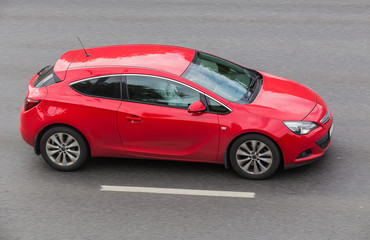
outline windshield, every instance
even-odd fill
[[[215,56],[199,52],[198,51],[193,61],[183,74],[182,77],[191,81],[217,94],[227,100],[238,103],[248,103],[248,98],[250,97],[251,93],[248,88],[252,80],[255,76],[255,73],[240,66]]]

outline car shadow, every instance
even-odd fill
[[[133,186],[170,188],[201,189],[231,191],[251,191],[260,194],[269,193],[296,195],[296,194],[303,195],[307,194],[311,191],[327,191],[326,185],[330,184],[330,178],[326,177],[330,163],[328,160],[331,156],[328,150],[328,154],[318,161],[311,164],[287,170],[279,170],[271,177],[265,180],[251,180],[245,179],[236,174],[232,169],[226,170],[222,164],[216,164],[192,162],[169,161],[163,160],[133,159],[113,158],[91,158],[80,170],[72,172],[59,172],[52,169],[45,164],[42,169],[37,163],[32,167],[43,179],[47,178],[49,182],[53,182],[58,185],[61,182],[70,182],[74,186],[82,189],[91,188],[99,189],[101,185]]]
[[[271,188],[272,185],[277,189],[282,188],[287,189],[287,184],[294,183],[294,187],[299,181],[305,184],[312,183],[312,188],[321,183],[320,176],[325,174],[325,167],[327,164],[324,158],[313,163],[303,166],[287,170],[280,169],[271,177],[263,181],[245,179],[241,177],[231,169],[225,169],[223,165],[206,163],[158,160],[136,159],[106,158],[92,158],[80,172],[91,176],[92,175],[96,178],[101,180],[102,184],[123,185],[135,185],[161,187],[198,188],[237,191],[249,189],[258,190],[262,188]],[[295,186],[293,191],[299,191]]]

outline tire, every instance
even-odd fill
[[[232,166],[236,173],[245,178],[250,179],[265,179],[269,177],[275,173],[279,166],[280,162],[280,156],[278,148],[274,142],[270,139],[262,135],[256,134],[249,134],[239,137],[232,145],[230,151],[230,162]]]
[[[72,129],[67,127],[60,126],[49,129],[45,132],[42,137],[40,143],[40,150],[44,160],[46,161],[46,163],[55,169],[61,171],[73,171],[78,169],[87,161],[89,154],[88,147],[86,142],[84,138],[76,131]]]

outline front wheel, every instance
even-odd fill
[[[44,160],[52,167],[60,171],[72,171],[76,170],[82,166],[86,161],[88,157],[88,148],[86,143],[82,136],[77,132],[70,128],[61,126],[52,128],[45,132],[42,137],[40,143],[40,149]]]
[[[265,179],[269,177],[276,172],[280,163],[280,156],[279,151],[276,145],[273,141],[266,137],[262,135],[256,134],[249,134],[241,137],[236,140],[231,147],[230,152],[230,162],[233,168],[237,173],[243,177],[250,179]]]

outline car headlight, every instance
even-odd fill
[[[314,129],[318,127],[318,126],[316,123],[307,121],[283,121],[284,124],[294,133],[300,135],[305,135],[312,131]]]

